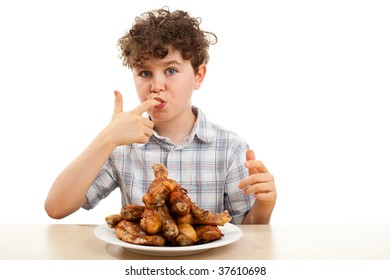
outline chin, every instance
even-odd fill
[[[168,114],[166,112],[159,110],[154,110],[148,115],[151,117],[152,121],[159,121],[157,122],[167,121],[168,119]]]

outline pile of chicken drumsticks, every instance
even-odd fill
[[[226,210],[216,214],[201,208],[188,197],[187,191],[174,180],[167,178],[168,174],[167,168],[162,164],[153,164],[153,171],[156,178],[151,183],[146,193],[142,198],[144,205],[132,204],[123,207],[120,214],[114,214],[106,217],[106,222],[109,227],[115,229],[115,233],[118,238],[125,242],[141,245],[158,246],[186,246],[205,243],[222,238],[223,234],[218,226],[222,226],[231,221],[232,218]]]

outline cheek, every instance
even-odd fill
[[[135,89],[138,97],[140,101],[146,101],[148,96],[150,92],[149,87],[147,85],[138,83],[139,84],[135,83]]]
[[[173,91],[176,95],[185,96],[191,95],[193,91],[195,88],[195,84],[193,81],[192,83],[190,79],[188,79],[183,82],[179,83],[172,83],[171,85],[172,93]]]

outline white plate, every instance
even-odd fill
[[[189,246],[175,247],[160,247],[140,245],[131,244],[123,241],[117,238],[115,234],[115,229],[109,228],[107,224],[103,224],[96,227],[95,232],[96,237],[106,242],[111,244],[120,246],[125,248],[135,253],[146,255],[159,256],[179,256],[195,254],[203,252],[213,248],[221,247],[235,242],[240,239],[243,235],[242,229],[232,224],[228,223],[221,227],[220,228],[224,235],[221,239],[213,241],[209,243]]]

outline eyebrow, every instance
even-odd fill
[[[169,61],[168,61],[161,63],[161,66],[166,67],[172,65],[177,65],[179,66],[183,64],[176,60],[171,60]],[[147,66],[144,62],[144,64],[142,64],[138,67],[136,68],[147,68]]]
[[[171,60],[166,62],[165,62],[161,64],[163,67],[171,66],[172,65],[177,65],[179,66],[183,63],[181,63],[176,60]]]

